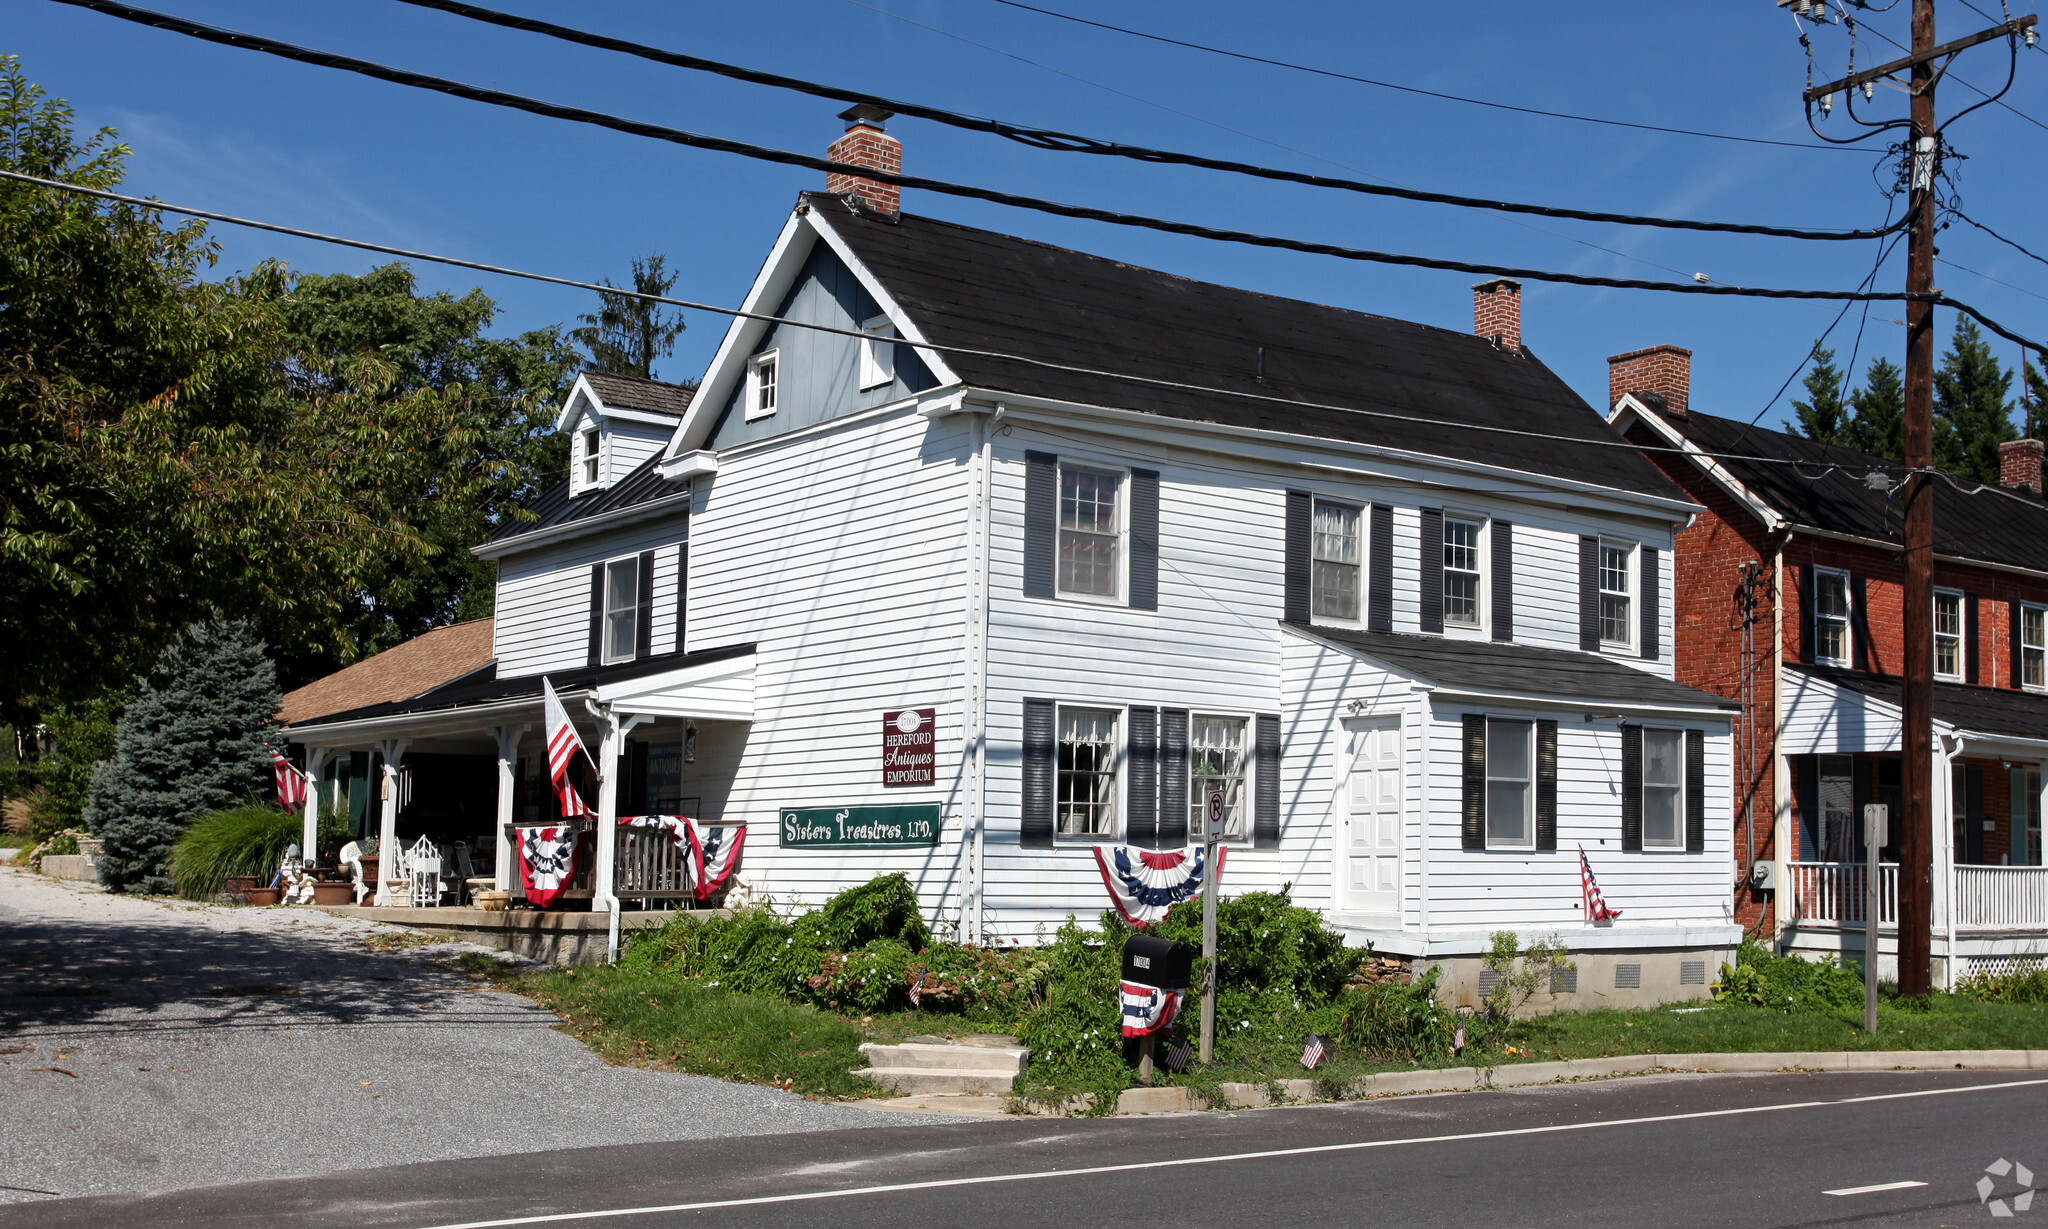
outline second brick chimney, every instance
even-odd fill
[[[1491,339],[1500,348],[1516,352],[1521,352],[1521,284],[1511,279],[1499,278],[1474,285],[1474,330],[1477,335]]]
[[[2000,485],[2006,487],[2027,487],[2037,493],[2043,492],[2043,467],[2044,445],[2042,440],[2028,438],[2001,443],[1999,447],[2000,467]]]
[[[1652,393],[1661,398],[1666,411],[1675,418],[1686,418],[1688,411],[1691,351],[1672,345],[1659,345],[1610,357],[1610,407],[1630,393]]]
[[[839,115],[849,123],[845,134],[828,147],[827,158],[831,161],[859,166],[893,174],[900,173],[902,165],[902,142],[884,132],[882,125],[895,113],[872,104],[858,104]],[[856,194],[870,209],[893,218],[900,212],[900,186],[841,172],[827,172],[826,191],[833,195]]]

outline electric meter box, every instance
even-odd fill
[[[1188,945],[1141,934],[1133,934],[1126,939],[1123,947],[1122,980],[1166,990],[1185,990],[1190,987],[1192,964],[1197,950]]]

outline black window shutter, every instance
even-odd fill
[[[1188,843],[1189,790],[1190,784],[1188,741],[1190,718],[1188,709],[1160,709],[1159,750],[1159,810],[1157,824],[1157,841],[1161,848],[1180,848]]]
[[[1851,659],[1854,668],[1860,670],[1869,669],[1869,633],[1866,578],[1862,573],[1851,574],[1849,581],[1851,609],[1850,614],[1852,650]]]
[[[1639,638],[1642,658],[1655,661],[1661,654],[1661,589],[1659,552],[1655,547],[1644,546],[1639,549],[1639,575],[1641,593]]]
[[[1047,699],[1025,699],[1023,703],[1020,797],[1020,844],[1027,847],[1052,847],[1054,834],[1055,760],[1055,701]]]
[[[1856,818],[1852,825],[1855,849],[1855,859],[1862,863],[1866,857],[1863,838],[1861,817],[1865,807],[1875,801],[1875,758],[1868,756],[1856,756],[1851,759],[1851,770],[1853,805],[1852,814]]]
[[[2009,636],[2010,686],[2015,689],[2023,688],[2025,682],[2024,669],[2023,619],[2024,609],[2022,603],[2015,601],[2009,605]]]
[[[649,743],[626,739],[619,807],[622,813],[629,815],[647,814],[650,809],[646,793]]]
[[[1601,641],[1599,590],[1599,540],[1597,536],[1583,535],[1579,538],[1579,640],[1582,651],[1598,652]]]
[[[678,544],[678,565],[675,607],[675,635],[673,651],[679,653],[686,652],[687,606],[688,541]]]
[[[1641,726],[1625,725],[1621,727],[1622,752],[1621,847],[1624,851],[1642,851],[1642,767],[1643,743]]]
[[[1496,641],[1512,641],[1514,636],[1514,621],[1512,523],[1497,518],[1492,521],[1490,537],[1491,551],[1491,638]]]
[[[1685,731],[1686,751],[1685,771],[1686,777],[1685,797],[1686,817],[1685,838],[1687,852],[1700,853],[1705,851],[1705,807],[1706,789],[1704,759],[1704,732],[1698,728]]]
[[[1154,847],[1157,841],[1158,817],[1157,708],[1132,706],[1128,716],[1127,786],[1128,797],[1126,842],[1135,846]]]
[[[1968,684],[1979,684],[1981,680],[1980,635],[1980,609],[1978,596],[1971,594],[1964,597],[1965,615],[1964,627],[1965,641],[1965,679]]]
[[[1156,471],[1132,469],[1130,486],[1130,604],[1131,609],[1156,610],[1158,605],[1159,529],[1159,475]]]
[[[1467,851],[1483,851],[1485,847],[1485,799],[1486,791],[1485,768],[1486,722],[1484,714],[1463,714],[1463,761],[1461,809],[1461,848]]]
[[[1816,659],[1815,605],[1816,597],[1815,573],[1811,564],[1797,568],[1800,606],[1800,660],[1805,663],[1813,663]]]
[[[1393,606],[1392,582],[1393,574],[1393,510],[1385,504],[1374,504],[1370,510],[1369,588],[1367,596],[1368,629],[1375,632],[1391,632],[1393,628],[1392,612]]]
[[[1280,782],[1279,777],[1281,753],[1280,717],[1273,714],[1260,714],[1255,717],[1254,799],[1253,834],[1255,846],[1261,848],[1277,847],[1280,840]]]
[[[1055,596],[1055,563],[1057,552],[1058,484],[1057,458],[1054,454],[1026,451],[1023,592],[1026,597],[1051,598]]]
[[[1797,860],[1816,861],[1821,857],[1819,794],[1819,757],[1815,755],[1791,756],[1795,761],[1795,808],[1799,816],[1800,847],[1794,851]]]
[[[652,630],[654,551],[647,551],[640,554],[638,560],[638,607],[636,617],[635,658],[651,657],[652,647]]]
[[[605,575],[606,565],[601,562],[592,564],[591,573],[588,636],[587,665],[594,668],[602,663],[602,643]]]
[[[1556,720],[1547,719],[1536,722],[1536,850],[1553,852],[1557,847],[1557,747],[1558,725]]]
[[[1441,509],[1423,508],[1420,512],[1419,567],[1419,611],[1420,627],[1423,632],[1439,633],[1443,632],[1443,515]]]
[[[1311,591],[1311,575],[1312,496],[1306,491],[1286,490],[1285,509],[1283,577],[1283,621],[1305,625],[1312,620]]]

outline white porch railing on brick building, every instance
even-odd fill
[[[1951,893],[1958,930],[2048,930],[2048,867],[1966,866],[1954,867]],[[1788,922],[1794,925],[1859,927],[1864,924],[1866,869],[1863,864],[1802,862],[1787,865],[1792,889]],[[1880,926],[1890,931],[1897,926],[1898,865],[1880,865]]]
[[[1794,924],[1827,925],[1862,925],[1865,920],[1866,865],[1853,863],[1796,862],[1789,864],[1792,892],[1792,916],[1786,919]],[[1897,920],[1898,864],[1881,864],[1879,869],[1880,911],[1880,926],[1895,926]]]
[[[2013,930],[2048,929],[2048,867],[1959,866],[1955,868],[1956,919],[1958,928]]]

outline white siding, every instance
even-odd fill
[[[1785,671],[1785,727],[1778,749],[1782,755],[1898,751],[1902,725],[1898,707],[1790,668]]]
[[[493,647],[500,679],[583,667],[587,663],[591,564],[653,549],[656,559],[651,649],[658,654],[674,648],[676,561],[688,524],[680,514],[506,557],[499,562]]]

